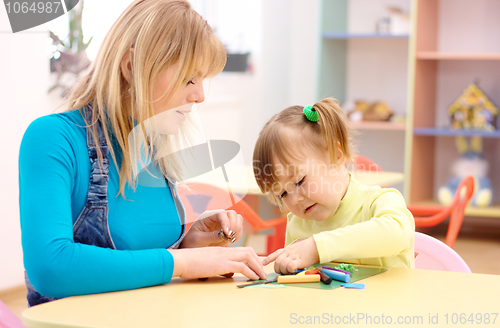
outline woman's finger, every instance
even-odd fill
[[[223,246],[227,245],[229,240],[223,232],[222,229],[221,230],[213,231],[209,233],[210,235],[210,244],[212,245]]]
[[[253,249],[254,248],[245,247],[240,249],[235,258],[235,260],[246,264],[246,266],[259,276],[261,279],[265,279],[267,276],[260,261],[258,256]]]
[[[229,215],[228,212],[229,211],[224,211],[217,213],[217,220],[218,220],[223,231],[228,240],[230,240],[233,238],[231,237],[230,237],[232,233]]]
[[[231,242],[235,242],[237,239],[235,238],[238,233],[242,230],[242,217],[233,210],[227,210],[226,213],[228,217],[229,221],[229,232],[228,230],[229,235],[228,236]]]
[[[212,210],[203,212],[195,221],[200,221],[210,217],[215,216],[219,213],[224,212],[224,210],[222,209],[215,209],[217,210]]]
[[[266,278],[261,278],[258,274],[249,267],[243,263],[241,262],[235,262],[235,272],[238,272],[244,275],[250,279],[251,280],[257,280],[264,279]]]
[[[236,215],[233,220],[230,215],[231,225],[230,231],[231,230],[233,231],[232,236],[230,240],[231,243],[233,243],[240,239],[243,235],[243,218],[240,214],[236,214]]]

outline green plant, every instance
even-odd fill
[[[82,19],[84,0],[71,0],[78,2],[68,13],[69,31],[67,37],[63,40],[50,30],[50,38],[53,46],[50,61],[50,68],[55,80],[54,84],[49,88],[48,93],[57,89],[61,90],[61,97],[66,97],[74,84],[84,70],[90,65],[90,61],[87,56],[86,50],[92,39],[85,43],[84,41]]]

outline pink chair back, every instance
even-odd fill
[[[470,269],[466,263],[454,250],[444,243],[437,239],[423,233],[415,232],[415,269],[421,269],[458,272],[471,273]]]
[[[0,327],[5,328],[26,328],[18,317],[1,301],[0,302]]]

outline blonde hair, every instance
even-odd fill
[[[137,0],[126,9],[114,24],[106,36],[95,60],[87,73],[73,89],[69,97],[67,110],[79,109],[92,101],[94,122],[87,122],[96,141],[97,132],[95,121],[99,118],[103,124],[103,129],[113,161],[117,164],[115,153],[110,143],[110,132],[123,152],[120,173],[120,184],[119,193],[124,197],[124,189],[127,181],[134,190],[137,181],[134,172],[135,163],[133,161],[141,151],[141,143],[136,140],[129,140],[128,135],[134,128],[134,122],[142,125],[145,120],[154,116],[152,93],[153,85],[161,73],[176,64],[176,70],[170,90],[166,90],[164,95],[169,101],[178,89],[203,69],[206,77],[211,77],[220,73],[225,65],[226,55],[224,47],[205,20],[184,0]],[[154,161],[160,168],[164,176],[176,180],[181,180],[181,160],[171,156],[166,160],[163,156],[174,152],[184,142],[190,138],[182,124],[176,136],[159,135],[156,131],[143,136],[147,145],[142,144],[142,151],[146,151],[146,157],[154,153]],[[128,82],[124,77],[121,67],[122,60],[130,50],[134,51],[131,61],[131,75]],[[99,148],[98,156],[102,164],[102,154]],[[129,105],[132,110],[128,113],[125,105]]]
[[[325,150],[331,163],[337,165],[337,151],[338,145],[347,161],[353,158],[353,152],[351,138],[353,131],[337,100],[332,98],[327,98],[315,103],[312,107],[318,114],[319,118],[317,122],[309,121],[303,111],[304,107],[300,106],[289,107],[272,117],[265,125],[259,135],[253,154],[253,166],[255,178],[262,192],[268,195],[272,203],[283,209],[283,202],[273,192],[272,186],[279,181],[275,167],[277,161],[283,165],[291,164],[294,160],[298,160],[301,154],[296,153],[297,148],[316,150]]]

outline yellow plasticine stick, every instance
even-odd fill
[[[311,275],[286,275],[278,276],[278,284],[297,283],[319,282],[321,278],[319,274],[315,274]]]

